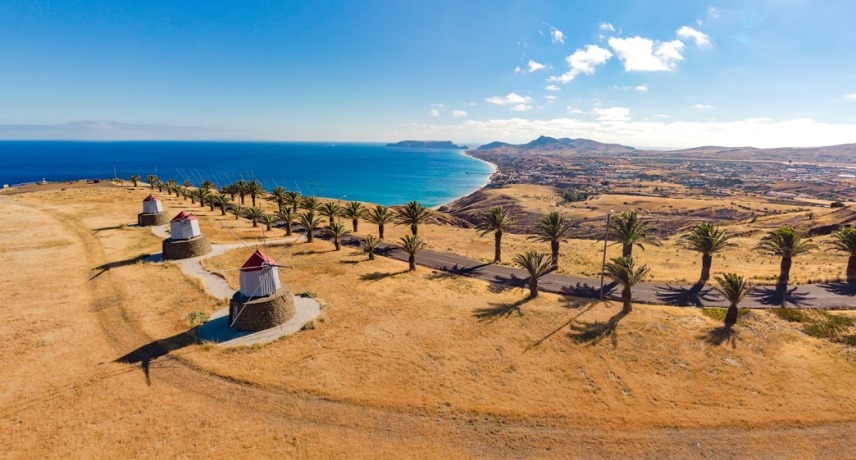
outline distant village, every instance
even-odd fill
[[[541,184],[588,193],[605,193],[616,187],[627,188],[636,183],[649,183],[678,184],[705,195],[726,196],[738,191],[767,195],[773,200],[817,199],[851,201],[856,199],[856,166],[831,166],[786,162],[686,160],[626,155],[581,155],[517,154],[504,152],[476,151],[472,155],[499,165],[498,171],[492,178],[491,187],[500,187],[507,184]],[[667,194],[669,189],[665,188],[660,193]]]

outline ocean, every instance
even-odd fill
[[[493,170],[491,165],[463,154],[461,150],[405,148],[386,147],[382,144],[355,143],[237,142],[189,142],[160,141],[154,142],[0,141],[0,184],[17,184],[38,181],[66,181],[82,179],[128,178],[136,174],[144,178],[153,173],[163,180],[189,181],[196,185],[205,180],[210,180],[219,186],[239,180],[259,180],[267,190],[277,186],[311,195],[394,205],[416,200],[430,207],[438,206],[475,191],[486,183]]]

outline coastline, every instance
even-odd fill
[[[482,185],[464,194],[446,202],[430,208],[431,209],[437,211],[455,202],[471,195],[484,189],[492,183],[494,176],[498,173],[499,169],[497,165],[493,163],[476,157],[468,153],[469,150],[462,150],[458,153],[488,165],[491,169],[491,173]]]

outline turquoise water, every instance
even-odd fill
[[[145,177],[154,173],[162,179],[190,180],[194,185],[209,179],[219,186],[239,180],[259,180],[268,190],[279,185],[309,195],[358,200],[390,205],[416,200],[428,206],[437,206],[465,195],[483,186],[492,172],[491,165],[465,155],[459,150],[400,148],[389,148],[380,144],[346,143],[200,142],[90,142],[44,141],[2,141],[0,145],[0,184],[16,184],[41,180],[56,181],[114,177],[114,167],[118,177],[125,178],[135,174]]]

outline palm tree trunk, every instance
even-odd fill
[[[375,260],[375,255],[373,251],[369,251],[368,254],[368,260]]]
[[[411,231],[413,235],[417,235],[418,231],[418,227],[417,224],[412,224],[411,227]]]
[[[632,311],[632,294],[630,286],[625,286],[622,291],[623,312],[628,313]]]
[[[266,224],[266,231],[271,231],[271,224]]]
[[[551,254],[552,266],[554,270],[558,269],[559,259],[559,241],[551,241]]]
[[[410,255],[408,259],[409,265],[409,269],[410,271],[414,271],[416,269],[415,260],[415,255]]]
[[[851,283],[856,283],[856,255],[851,255],[848,260],[846,272],[847,282],[853,284]]]
[[[624,243],[622,247],[622,257],[628,258],[627,257],[632,257],[632,252],[633,246],[631,243]]]
[[[226,215],[226,205],[224,204],[220,206],[221,208],[221,215],[224,216]]]
[[[313,243],[313,234],[311,230],[307,229],[306,235],[307,237],[307,242],[311,243],[312,241]]]
[[[712,262],[712,254],[702,254],[702,268],[700,277],[699,281],[703,283],[710,279],[710,273]]]
[[[359,221],[358,218],[353,218],[352,221],[353,231],[354,233],[358,232],[358,225]]]
[[[242,205],[246,204],[245,203],[245,195],[241,194],[238,196],[240,196],[240,200]]]
[[[291,236],[292,234],[291,222],[286,222],[286,236]]]
[[[379,239],[382,240],[384,239],[384,224],[379,224],[378,227]]]
[[[298,203],[296,202],[294,202],[292,206],[292,209],[295,214],[298,212]]]
[[[789,276],[792,264],[792,260],[791,257],[783,256],[781,261],[780,270],[780,275],[777,284],[777,288],[782,290],[786,289],[789,282]]]
[[[256,219],[253,219],[252,222],[252,224],[254,228],[258,226],[257,225],[258,223]]]
[[[738,318],[738,310],[737,305],[732,303],[728,308],[724,321],[725,327],[730,327],[736,323]]]
[[[529,294],[529,298],[536,298],[538,295],[538,278],[533,276],[531,276],[529,282],[529,288],[530,292]]]
[[[251,195],[252,205],[254,207],[256,207],[256,195],[254,194]]]
[[[495,233],[495,254],[494,263],[501,263],[501,247],[502,231],[498,229]]]
[[[340,242],[338,239],[334,239],[334,243],[335,249],[336,251],[340,251],[341,247]]]

